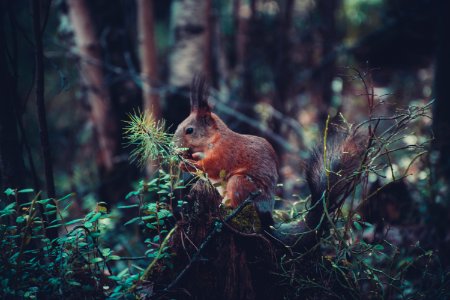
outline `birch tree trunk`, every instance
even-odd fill
[[[166,117],[169,125],[172,124],[176,125],[184,119],[189,111],[189,88],[193,75],[204,71],[207,37],[206,32],[207,20],[206,16],[207,6],[206,0],[176,0],[172,2],[171,15],[171,30],[173,34],[173,42],[172,51],[169,60],[169,75],[168,80],[170,87],[170,92],[167,97]]]
[[[117,143],[116,138],[117,128],[114,121],[113,112],[110,99],[109,91],[104,82],[104,74],[102,68],[102,63],[100,47],[93,22],[85,0],[68,0],[67,4],[69,8],[69,16],[72,23],[75,35],[75,40],[80,56],[80,72],[82,81],[88,91],[88,98],[91,108],[91,117],[95,127],[98,143],[98,153],[97,158],[99,167],[107,171],[111,171],[114,164],[113,160],[117,147]]]
[[[175,0],[172,6],[172,12],[171,21],[174,34],[174,47],[170,58],[169,73],[169,84],[175,87],[186,87],[190,85],[193,74],[204,71],[204,59],[206,52],[206,31],[207,20],[206,16],[207,6],[207,0]]]
[[[158,82],[157,57],[154,34],[155,29],[154,22],[154,17],[153,0],[137,0],[138,26],[138,34],[140,58],[141,70],[141,75],[143,83],[143,106],[145,111],[151,112],[156,121],[161,118],[161,112],[159,94],[154,89],[156,83]]]

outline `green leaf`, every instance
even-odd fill
[[[130,205],[120,205],[116,208],[121,209],[126,209],[130,208],[139,207],[139,204],[134,204]]]
[[[358,222],[354,221],[353,224],[356,229],[360,231],[361,229],[362,231],[362,227]]]
[[[156,214],[158,214],[158,218],[161,219],[168,218],[166,217],[171,217],[172,215],[170,211],[164,209],[160,211]]]
[[[20,207],[27,207],[31,205],[32,203],[32,201],[31,201],[24,203],[20,204]]]
[[[67,209],[71,207],[74,203],[73,201],[69,202],[68,202],[66,206],[61,210],[63,211],[67,211]]]
[[[45,199],[39,200],[37,202],[40,204],[45,204],[51,201],[52,199],[53,198],[49,198]]]
[[[97,221],[102,215],[102,213],[98,212],[88,221],[92,222],[92,223]]]
[[[156,216],[154,215],[147,215],[149,216],[144,216],[140,218],[145,221],[147,220],[151,220],[156,218]]]
[[[140,221],[140,217],[136,217],[134,218],[133,218],[125,223],[124,225],[126,226],[136,222],[139,221]]]
[[[156,225],[155,227],[152,223],[147,223],[146,226],[147,227],[152,230],[156,229]]]
[[[171,191],[164,189],[160,190],[156,193],[159,194],[167,194]]]
[[[14,208],[16,204],[14,201],[13,203],[11,203],[4,208],[3,211],[10,210]]]
[[[60,202],[58,201],[63,201],[75,195],[75,193],[71,193],[69,194],[68,194],[61,198],[56,201]]]
[[[48,203],[45,205],[45,209],[47,210],[48,209],[52,209],[56,208],[56,206],[52,204]]]
[[[90,222],[85,222],[84,226],[89,229],[94,225]]]
[[[70,280],[67,282],[71,285],[76,286],[81,286],[81,284],[75,281],[71,280]]]
[[[91,259],[91,261],[89,262],[94,263],[98,263],[103,261],[103,258],[99,257],[98,257]]]
[[[160,240],[160,236],[159,235],[155,235],[157,236],[153,237],[153,241],[154,243],[158,243]]]
[[[11,189],[12,188],[7,188],[4,192],[7,196],[11,196],[15,195],[15,190]]]
[[[107,257],[110,256],[112,252],[110,248],[105,248],[101,250],[101,251],[103,255],[103,256]]]
[[[25,220],[25,217],[21,216],[19,216],[16,218],[16,221],[17,223],[21,223],[25,222],[26,218]]]
[[[134,196],[138,196],[139,194],[139,192],[137,191],[131,191],[133,192],[129,192],[125,197],[126,201],[127,200],[132,197]]]
[[[379,251],[380,251],[384,250],[384,246],[380,244],[378,244],[374,246],[373,249]]]
[[[29,188],[27,189],[22,189],[17,192],[19,193],[32,193],[35,191],[33,189]]]
[[[51,228],[55,228],[60,227],[63,225],[61,224],[56,224],[54,225],[53,225],[46,227],[47,229]]]
[[[77,223],[83,222],[84,220],[84,218],[78,218],[80,219],[75,219],[65,223],[65,225],[71,225]]]
[[[110,255],[108,258],[108,260],[119,260],[122,258],[120,256],[116,255]]]

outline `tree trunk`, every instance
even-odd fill
[[[336,14],[340,0],[319,0],[317,3],[317,11],[320,21],[318,33],[321,45],[320,50],[321,63],[327,59],[333,51],[337,41],[336,20]],[[333,92],[332,91],[332,81],[335,74],[335,64],[334,59],[323,68],[322,68],[314,80],[318,82],[316,89],[317,96],[316,100],[317,102],[319,122],[321,126],[325,126],[325,122],[327,118],[329,109],[332,101]]]
[[[41,22],[41,1],[37,0],[32,0],[33,18],[33,23],[35,47],[35,58],[36,70],[35,79],[36,101],[38,116],[39,128],[42,156],[44,163],[45,178],[46,180],[47,196],[50,198],[55,198],[56,196],[53,173],[51,151],[48,133],[45,104],[44,93],[44,60],[42,38],[42,34],[43,32]]]
[[[42,1],[36,0],[32,0],[33,21],[33,25],[35,48],[35,58],[36,70],[35,79],[36,101],[39,126],[39,131],[41,147],[42,157],[44,164],[45,179],[48,198],[56,198],[55,186],[53,172],[51,151],[48,133],[46,112],[44,94],[45,89],[44,80],[44,59],[42,37],[45,28],[42,28],[41,21],[41,9]],[[58,228],[51,228],[47,230],[47,236],[52,240],[58,236]],[[55,216],[53,215],[46,216],[48,224],[55,220]]]
[[[253,38],[255,34],[256,0],[250,0],[250,3],[243,4],[242,1],[237,1],[233,4],[237,6],[234,12],[238,13],[237,20],[236,46],[237,60],[237,72],[241,81],[240,97],[245,105],[242,112],[248,117],[255,120],[258,118],[255,109],[257,101],[254,89],[252,69],[253,55],[252,46]],[[258,130],[252,126],[243,123],[238,125],[244,134],[259,134]]]
[[[174,125],[178,124],[186,117],[185,112],[189,112],[189,88],[193,75],[204,71],[206,48],[206,28],[207,24],[206,15],[206,0],[176,0],[172,2],[171,23],[174,42],[169,60],[169,78],[170,92],[167,97],[167,104],[165,115],[169,125]]]
[[[159,120],[161,117],[161,111],[159,99],[159,93],[154,90],[157,83],[159,81],[157,65],[157,57],[154,33],[155,29],[154,22],[154,17],[153,0],[137,0],[138,24],[138,29],[141,71],[141,76],[143,84],[142,91],[143,89],[143,106],[145,111],[151,113],[155,120]]]
[[[434,142],[434,148],[439,152],[439,164],[437,164],[439,175],[450,179],[450,123],[449,119],[450,113],[450,95],[448,71],[450,67],[450,40],[448,36],[450,25],[450,18],[448,14],[450,11],[450,5],[448,1],[438,1],[439,5],[437,22],[438,40],[435,67],[434,90],[434,96],[435,100],[433,114],[433,129],[435,137]]]
[[[255,228],[260,228],[254,206],[247,200],[240,206],[231,212],[219,208],[221,196],[203,180],[198,180],[191,190],[183,214],[183,219],[179,221],[167,245],[171,253],[170,263],[173,267],[167,268],[167,260],[163,258],[151,263],[135,287],[141,290],[140,294],[146,299],[174,298],[174,299],[294,299],[299,297],[289,296],[293,289],[285,280],[291,276],[321,282],[325,285],[335,284],[334,280],[321,278],[316,265],[323,264],[320,247],[316,247],[320,236],[327,229],[326,222],[322,222],[323,205],[312,204],[312,208],[303,221],[295,221],[291,223],[276,224],[272,231],[255,233]],[[324,295],[317,291],[304,289],[303,295],[305,299],[324,299]],[[285,269],[280,268],[281,264]]]
[[[215,39],[215,35],[216,23],[214,9],[214,0],[206,0],[206,4],[205,11],[207,26],[206,24],[205,45],[205,49],[204,68],[203,72],[210,82],[211,86],[217,87],[217,80],[216,71],[217,69],[216,65],[217,57],[214,45]]]
[[[88,97],[91,108],[91,117],[95,127],[98,144],[98,151],[97,160],[100,168],[109,171],[113,169],[114,163],[114,158],[117,148],[117,129],[110,99],[109,91],[104,82],[104,75],[102,67],[101,51],[92,17],[84,0],[68,0],[69,14],[73,27],[75,35],[75,41],[79,51],[82,82],[87,87],[88,93]]]
[[[435,67],[434,90],[433,92],[435,100],[433,111],[433,125],[434,139],[432,145],[434,151],[437,155],[437,160],[432,162],[433,174],[435,177],[432,181],[433,196],[430,208],[430,215],[433,215],[433,223],[436,227],[439,238],[438,248],[440,253],[448,253],[450,249],[450,244],[446,238],[448,235],[448,223],[450,219],[450,196],[448,192],[442,192],[442,185],[450,187],[450,104],[449,106],[450,96],[448,71],[450,67],[450,40],[448,36],[448,31],[450,27],[450,18],[448,14],[450,10],[450,2],[442,0],[438,1],[437,30],[438,34],[437,39],[437,47]],[[448,265],[450,262],[448,255],[440,255],[444,265]],[[442,197],[444,201],[436,201],[438,195]]]
[[[279,22],[275,63],[274,68],[274,80],[276,96],[273,102],[273,107],[284,116],[291,116],[286,110],[286,105],[289,95],[291,80],[293,76],[290,64],[290,55],[291,45],[289,35],[291,27],[292,15],[294,8],[294,0],[288,0],[282,3]],[[289,134],[283,125],[283,120],[279,118],[277,119],[274,118],[273,127],[274,133],[287,139],[288,139]],[[276,141],[268,137],[267,137],[273,146],[276,153],[277,153],[280,163],[280,170],[284,163],[284,148]],[[284,182],[285,178],[283,172],[279,172],[280,175],[279,182]]]
[[[19,103],[14,90],[16,86],[14,79],[8,67],[8,59],[6,46],[0,47],[0,89],[2,92],[2,97],[0,111],[0,192],[2,192],[7,188],[23,188],[25,183],[25,168],[22,155],[22,148],[19,139],[16,116],[18,116],[14,103]],[[0,6],[1,21],[0,36],[0,41],[7,42],[4,30],[6,28],[3,22],[6,18],[6,10],[5,3],[1,1]]]
[[[143,101],[143,106],[144,110],[147,114],[151,114],[154,120],[159,121],[161,118],[161,111],[159,94],[155,89],[156,83],[158,82],[157,57],[154,33],[155,29],[154,22],[154,17],[153,0],[138,0],[137,3],[138,25],[138,38],[141,70]],[[146,172],[148,177],[152,176],[159,164],[157,160],[155,161],[149,160],[147,163]]]

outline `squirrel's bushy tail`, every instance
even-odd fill
[[[294,221],[286,224],[276,224],[273,233],[276,237],[287,245],[299,250],[304,249],[309,249],[316,243],[318,238],[328,222],[323,219],[324,207],[330,211],[339,207],[348,195],[352,192],[360,177],[358,174],[364,161],[367,147],[367,136],[352,132],[330,132],[326,141],[326,148],[323,143],[312,151],[311,157],[306,165],[306,179],[311,192],[311,204],[310,209],[304,220],[300,221]]]
[[[306,171],[306,179],[310,189],[313,204],[324,198],[327,202],[328,207],[331,209],[339,205],[353,188],[355,184],[359,169],[363,162],[365,152],[367,148],[367,136],[354,132],[332,132],[327,139],[325,148],[323,141],[321,146],[313,150],[311,157],[307,164]]]

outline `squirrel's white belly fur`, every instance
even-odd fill
[[[217,179],[217,180],[209,178],[209,180],[211,183],[216,189],[221,196],[222,198],[222,204],[227,205],[226,192],[226,188],[225,190],[226,185],[222,179]]]

